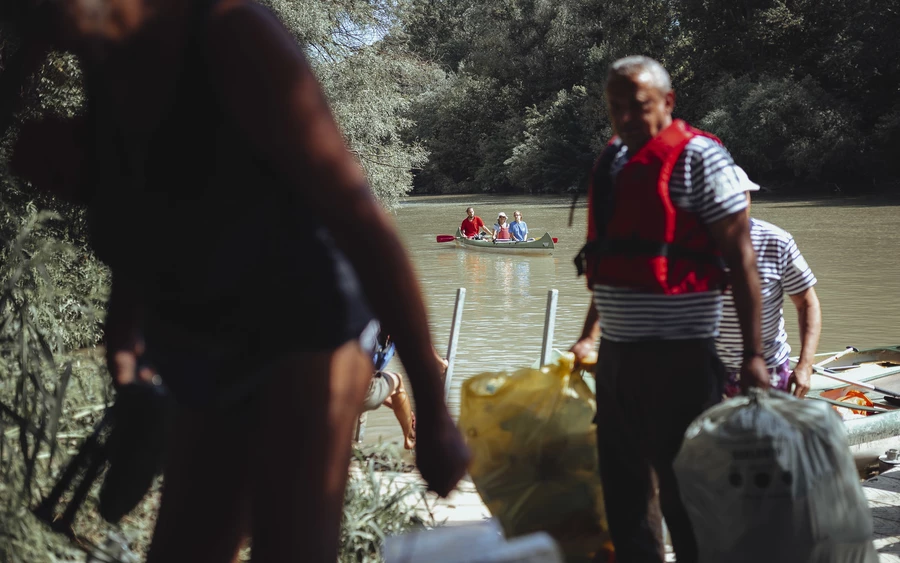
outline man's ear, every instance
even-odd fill
[[[669,92],[665,94],[665,100],[666,108],[670,113],[674,110],[676,96],[674,90],[670,90]]]

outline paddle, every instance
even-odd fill
[[[849,353],[859,351],[855,347],[847,346],[844,351],[839,352],[828,358],[814,365],[813,368],[817,367],[825,369],[823,366],[840,358]]]
[[[857,381],[839,376],[830,370],[823,368],[818,365],[812,366],[814,371],[819,374],[844,383],[877,392],[887,396],[894,397],[900,396],[900,392],[892,391],[864,382]]]
[[[892,410],[876,407],[871,407],[864,405],[858,405],[851,403],[846,403],[839,401],[817,396],[806,396],[807,399],[817,400],[825,402],[835,406],[855,410],[860,410],[873,413],[883,413],[892,412]]]

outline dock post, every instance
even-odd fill
[[[543,366],[547,364],[551,354],[553,343],[554,330],[556,313],[558,296],[558,289],[552,289],[548,291],[544,328],[543,339],[541,351],[540,365]]]
[[[449,402],[449,397],[455,361],[459,332],[466,292],[466,288],[462,287],[457,290],[455,304],[446,359],[448,364],[444,379],[444,386],[445,400]]]

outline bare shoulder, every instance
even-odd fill
[[[216,5],[206,24],[205,44],[206,58],[212,80],[231,101],[232,107],[245,109],[242,104],[252,101],[281,105],[298,84],[311,83],[312,73],[308,60],[292,35],[269,9],[255,2],[244,0],[224,0]]]
[[[270,10],[256,2],[248,0],[224,0],[216,4],[207,22],[207,42],[212,52],[232,56],[243,54],[253,58],[253,53],[267,52],[270,56],[274,51],[302,57],[302,53],[290,33]]]
[[[259,18],[263,20],[277,20],[272,12],[267,8],[256,1],[248,0],[221,0],[214,5],[211,15],[211,22],[222,21],[222,19],[231,16],[238,16],[243,19],[247,18],[247,23],[251,25]]]

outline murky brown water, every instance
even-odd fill
[[[424,197],[407,199],[397,213],[395,219],[419,274],[431,315],[432,335],[439,350],[446,351],[457,287],[467,287],[451,400],[452,411],[457,412],[459,384],[466,378],[484,371],[527,366],[539,358],[548,289],[559,290],[554,346],[566,350],[580,333],[590,297],[582,278],[577,278],[572,259],[583,243],[586,227],[586,203],[583,197],[575,213],[573,225],[568,227],[570,199],[561,197],[502,197],[481,195]],[[859,348],[900,343],[900,323],[894,318],[895,304],[900,296],[900,198],[868,197],[779,201],[762,195],[753,202],[753,215],[789,230],[819,280],[817,287],[823,310],[823,332],[819,351],[839,350],[850,344]],[[553,256],[509,256],[459,249],[452,243],[435,243],[436,234],[454,234],[470,204],[489,226],[500,212],[522,211],[532,237],[548,232],[560,239]],[[795,352],[799,351],[796,315],[788,300],[785,311],[790,342]],[[371,426],[391,425],[391,413],[384,408],[369,416]]]

